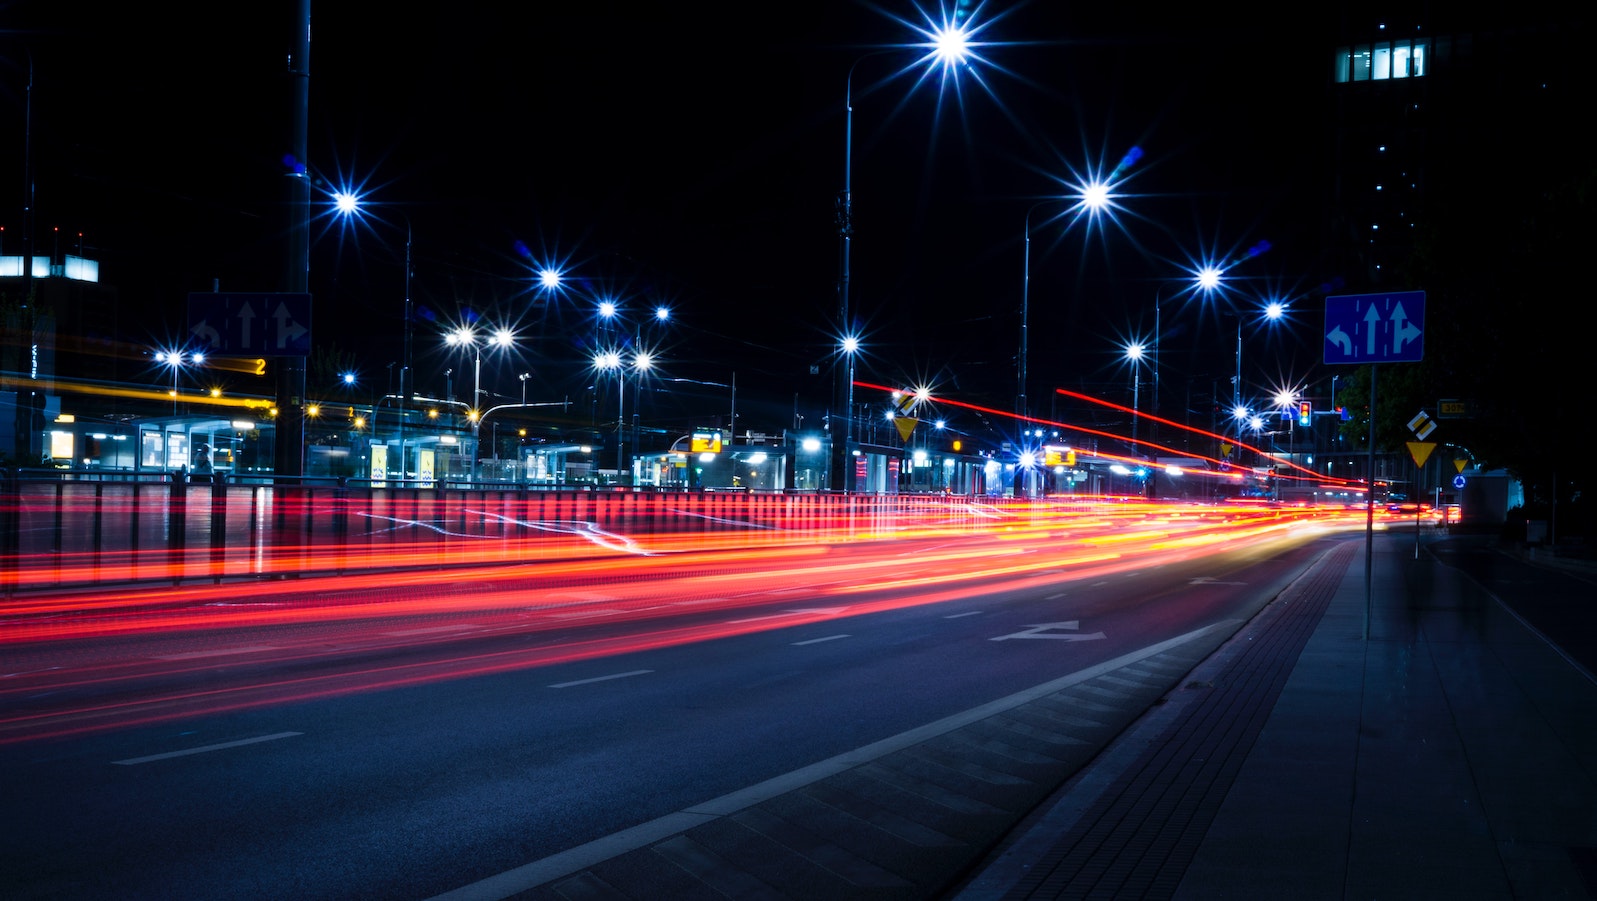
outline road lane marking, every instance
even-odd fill
[[[946,615],[942,618],[949,619],[954,619],[977,615],[981,615],[982,611],[970,611],[956,614]]]
[[[645,669],[607,675],[586,679],[553,684],[549,685],[550,688],[565,688],[618,679],[651,673],[655,671]]]
[[[197,747],[188,749],[134,758],[112,761],[113,764],[128,766],[227,749],[303,735],[299,732],[282,732],[269,735],[246,739]]]
[[[840,634],[831,636],[801,641],[793,642],[792,646],[801,646],[821,643],[851,637],[847,634]]]

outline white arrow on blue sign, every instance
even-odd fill
[[[213,355],[284,356],[308,356],[310,348],[311,295],[295,293],[191,293],[188,298],[189,331],[193,341]]]
[[[1417,362],[1423,359],[1425,305],[1425,293],[1420,291],[1380,294],[1347,295],[1326,297],[1324,345],[1324,363],[1329,364],[1365,364],[1399,362]]]

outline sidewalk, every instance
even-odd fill
[[[1368,592],[1363,543],[1331,553],[1298,586],[1193,671],[1184,687],[1134,725],[1022,824],[955,895],[955,899],[1158,898],[1358,899],[1369,898],[1597,898],[1597,681],[1512,609],[1516,592],[1535,600],[1567,592],[1586,634],[1597,634],[1597,590],[1580,576],[1497,554],[1490,539],[1427,540],[1417,560],[1413,532],[1376,536]],[[1492,554],[1493,577],[1484,586],[1435,555]]]

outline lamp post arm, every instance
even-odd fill
[[[565,401],[559,402],[542,402],[526,403],[504,404],[497,405],[482,413],[479,419],[479,423],[487,418],[494,413],[505,409],[528,408],[551,407],[561,407],[565,406]]]

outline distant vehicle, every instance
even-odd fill
[[[1398,513],[1414,515],[1428,513],[1431,509],[1431,505],[1423,502],[1394,501],[1390,497],[1385,509],[1389,513]]]

